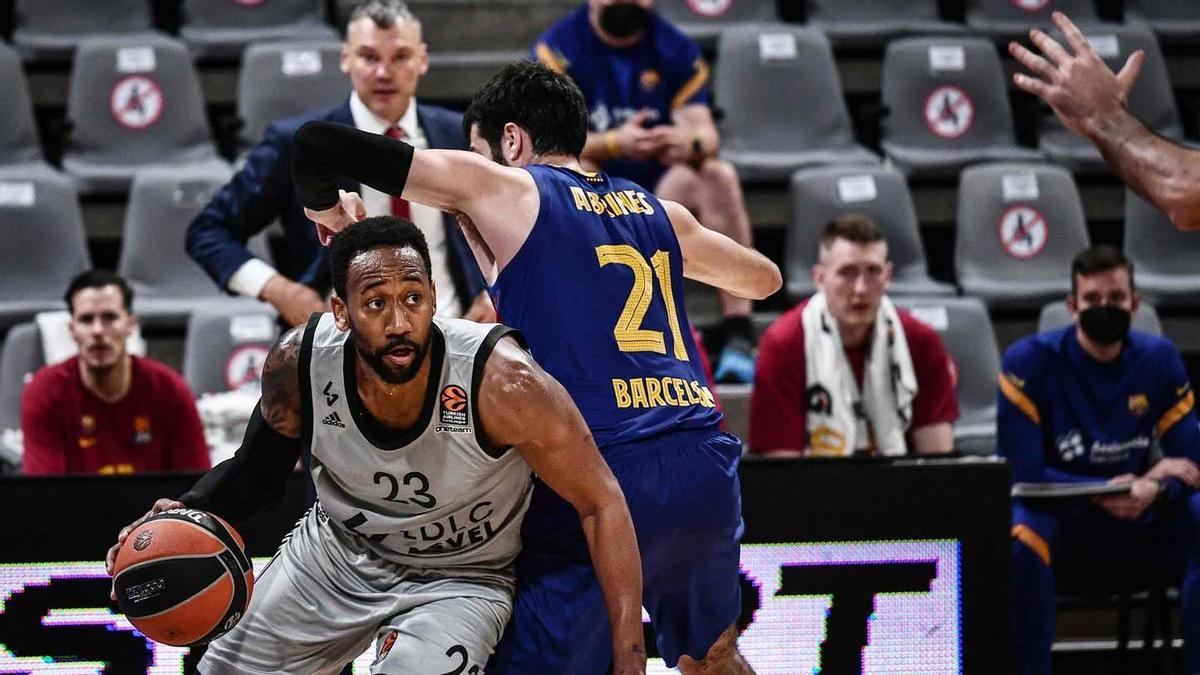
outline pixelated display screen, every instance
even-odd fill
[[[760,675],[847,671],[847,658],[864,673],[961,673],[960,547],[956,540],[927,541],[837,542],[802,544],[747,544],[742,547],[743,631],[740,642],[743,654]],[[140,635],[122,615],[114,613],[107,602],[108,580],[101,562],[0,565],[0,673],[95,674],[145,672],[157,675],[184,673],[187,650],[156,644]],[[368,652],[355,661],[354,673],[368,674],[374,652]],[[647,673],[670,673],[661,659],[651,659]],[[255,563],[259,569],[268,559],[260,557]]]

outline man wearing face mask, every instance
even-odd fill
[[[701,223],[748,247],[752,245],[750,223],[736,171],[731,164],[717,158],[720,140],[709,106],[708,69],[697,45],[653,11],[653,0],[591,0],[543,33],[534,47],[530,57],[561,73],[569,75],[583,91],[589,110],[589,134],[580,158],[583,163],[651,189],[659,198],[679,202],[695,214]],[[752,302],[719,291],[723,319],[715,336],[720,353],[714,374],[718,382],[748,382],[753,378],[755,338],[750,319]]]
[[[1073,582],[1108,587],[1163,578],[1178,584],[1179,562],[1187,561],[1181,587],[1182,618],[1189,672],[1200,672],[1200,496],[1192,490],[1200,486],[1200,436],[1191,388],[1179,351],[1166,339],[1130,331],[1131,316],[1140,303],[1133,284],[1133,266],[1118,249],[1097,245],[1078,254],[1071,265],[1072,290],[1067,300],[1076,324],[1021,339],[1006,352],[999,379],[997,452],[1012,464],[1014,481],[1042,483],[1111,483],[1128,485],[1130,491],[1110,496],[1064,500],[1015,500],[1013,516],[1014,615],[1019,673],[1051,673],[1056,578],[1070,578]],[[1162,458],[1155,461],[1153,447],[1161,448]]]

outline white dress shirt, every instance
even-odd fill
[[[459,298],[447,264],[447,258],[450,253],[441,212],[431,207],[410,202],[411,220],[424,234],[428,245],[437,297],[437,316],[446,318],[461,317],[471,300]],[[277,273],[268,263],[253,257],[237,269],[230,279],[228,288],[241,295],[258,298],[269,279]],[[374,114],[361,100],[357,94],[352,92],[349,103],[355,127],[360,130],[382,135],[392,124]],[[428,141],[418,123],[417,114],[417,102],[414,98],[397,124],[405,135],[404,141],[418,149],[428,149]],[[363,184],[359,190],[369,216],[389,215],[391,211],[391,196]]]

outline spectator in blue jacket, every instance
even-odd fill
[[[1181,612],[1189,672],[1200,672],[1200,517],[1200,439],[1193,392],[1178,349],[1164,338],[1128,331],[1140,299],[1134,292],[1133,264],[1117,249],[1100,245],[1081,252],[1073,261],[1068,306],[1077,322],[1067,327],[1027,337],[1014,344],[1004,356],[999,382],[997,452],[1011,462],[1014,481],[1041,483],[1109,483],[1129,486],[1126,493],[1088,498],[1015,500],[1013,510],[1013,591],[1018,673],[1050,673],[1057,580],[1069,579],[1073,586],[1119,588],[1158,579],[1181,584]]]
[[[234,294],[261,299],[272,304],[289,325],[304,323],[312,312],[329,310],[325,297],[331,289],[325,248],[319,245],[314,225],[306,218],[294,192],[290,169],[294,132],[308,120],[327,120],[403,139],[419,148],[467,149],[459,113],[417,102],[415,95],[419,79],[428,69],[428,56],[418,19],[399,0],[372,0],[356,8],[350,16],[341,56],[341,69],[348,75],[354,91],[340,105],[312,111],[268,125],[264,139],[250,151],[242,169],[218,192],[188,228],[187,250],[222,289]],[[495,316],[478,267],[454,218],[429,207],[408,202],[355,183],[346,183],[341,189],[361,192],[370,215],[400,215],[414,222],[428,239],[438,297],[438,315],[488,321]],[[246,242],[277,219],[282,223],[286,253],[276,269],[247,250]]]

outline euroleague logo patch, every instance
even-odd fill
[[[139,130],[149,127],[160,119],[164,106],[164,95],[158,84],[150,78],[140,75],[131,75],[120,80],[113,87],[110,98],[110,109],[117,122],[128,129]]]
[[[447,385],[441,393],[440,420],[442,424],[457,426],[465,426],[467,422],[467,410],[468,400],[466,391],[460,385]]]
[[[153,530],[145,530],[136,536],[133,546],[136,551],[144,551],[151,543],[153,536]]]
[[[380,664],[390,651],[396,641],[398,633],[397,631],[391,631],[380,643],[379,651],[372,665],[376,665]]]

